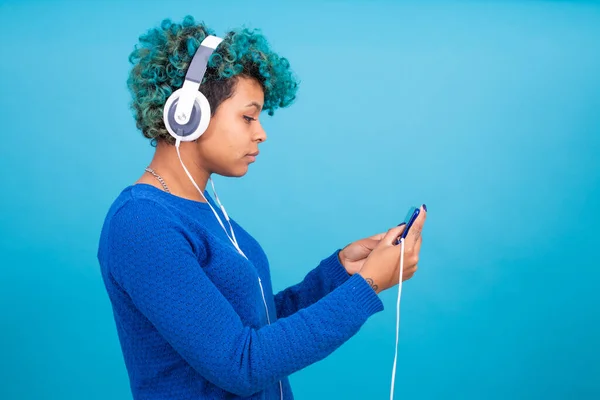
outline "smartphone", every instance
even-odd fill
[[[401,239],[405,239],[408,233],[414,222],[417,218],[420,212],[420,207],[416,207],[412,206],[409,210],[405,218],[404,222],[406,225],[406,227],[403,232],[401,236],[396,240],[396,244],[399,244]]]

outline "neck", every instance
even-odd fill
[[[182,166],[177,153],[176,147],[163,142],[158,142],[154,156],[149,166],[163,178],[171,193],[177,196],[197,201],[206,202],[190,180]],[[211,174],[198,163],[199,158],[196,153],[196,148],[195,143],[182,142],[179,148],[183,162],[199,189],[204,193],[207,182]]]

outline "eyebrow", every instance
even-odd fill
[[[253,101],[246,105],[246,107],[254,107],[259,111],[261,111],[262,107],[258,102]]]

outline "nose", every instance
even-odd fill
[[[255,125],[257,126],[256,131],[254,135],[256,141],[263,142],[267,139],[267,135],[266,132],[262,126],[263,125],[259,123]]]

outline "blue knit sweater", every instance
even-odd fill
[[[229,240],[207,204],[178,197],[146,184],[135,184],[124,189],[110,207],[101,232],[98,253],[103,279],[111,304],[134,399],[279,399],[281,380],[284,400],[294,399],[287,376],[326,357],[355,334],[371,315],[384,309],[383,303],[360,274],[348,275],[338,259],[339,250],[320,262],[300,283],[273,294],[268,260],[259,243],[233,220],[232,224],[239,244],[249,260],[240,255]],[[258,280],[262,281],[271,321],[269,326]],[[224,223],[228,226],[219,209],[215,207]]]

